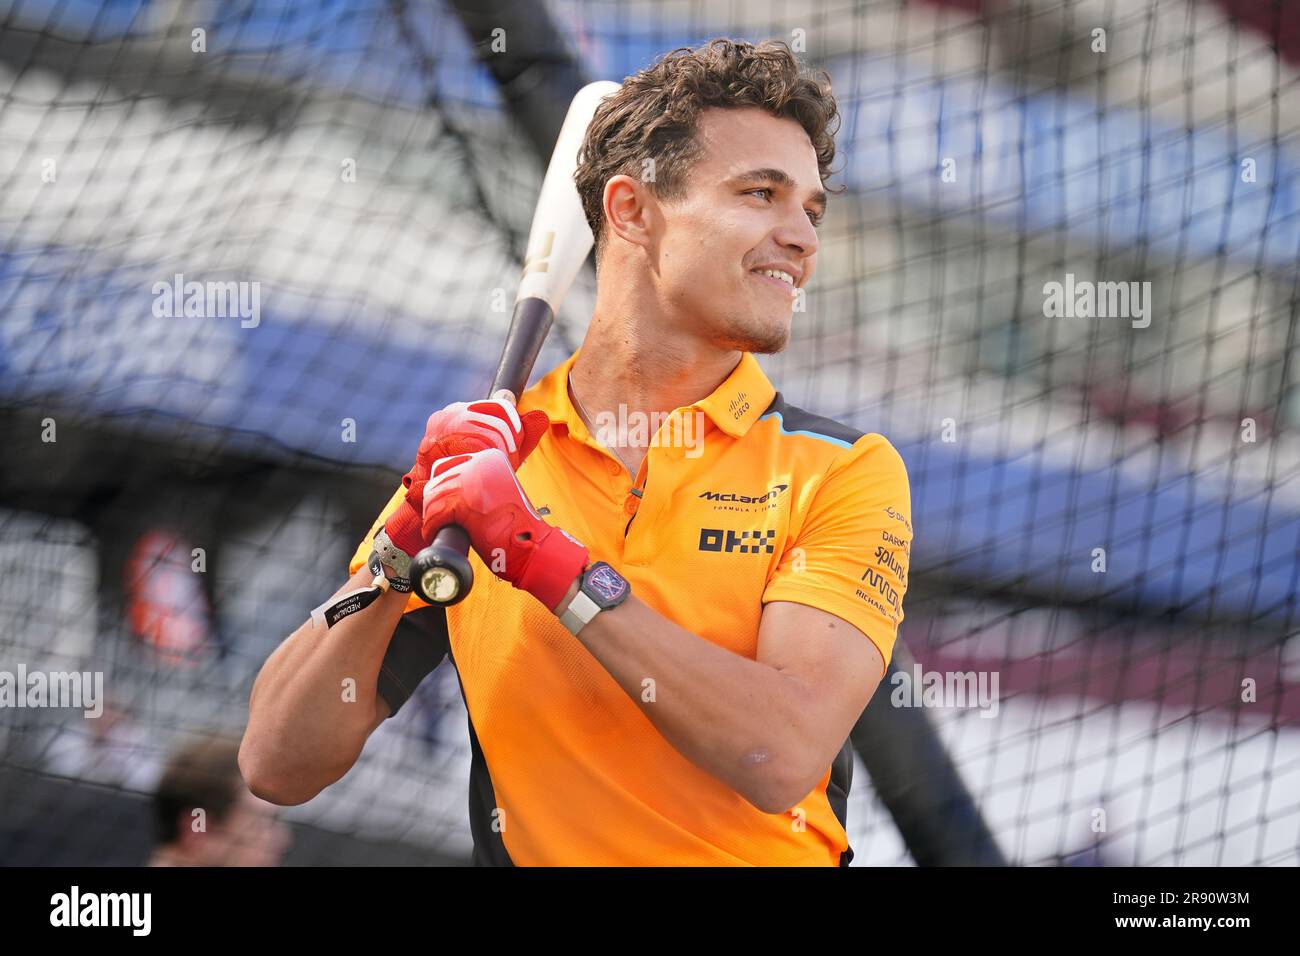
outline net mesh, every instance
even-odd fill
[[[1300,242],[1300,24],[1290,9],[1263,2],[623,2],[566,0],[544,6],[589,76],[619,79],[671,49],[719,36],[783,39],[832,77],[843,120],[836,183],[817,269],[787,350],[762,362],[789,402],[888,436],[909,464],[916,536],[903,637],[918,669],[879,691],[926,707],[1007,858],[1033,864],[1294,864],[1300,861],[1300,666],[1296,606],[1300,543],[1300,404],[1295,263]],[[405,468],[429,410],[484,391],[500,347],[542,167],[452,9],[429,0],[298,3],[26,0],[0,6],[0,670],[102,673],[104,714],[14,705],[0,711],[0,857],[17,862],[140,862],[149,851],[149,798],[170,752],[201,734],[241,730],[253,679],[268,655],[343,578],[349,555]],[[470,752],[455,673],[442,666],[372,738],[355,769],[311,802],[291,809],[294,862],[465,861],[470,852],[465,794]],[[910,856],[859,765],[848,813],[856,863],[907,863]],[[580,276],[535,373],[551,368],[581,342],[595,288]]]

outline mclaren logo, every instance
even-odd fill
[[[777,484],[766,493],[759,496],[750,496],[733,493],[724,493],[709,491],[702,492],[698,497],[707,501],[744,504],[762,504],[774,499],[789,488],[788,484]]]

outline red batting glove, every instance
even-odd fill
[[[413,486],[428,479],[433,464],[439,459],[496,448],[508,457],[512,469],[517,469],[536,446],[550,422],[544,411],[535,410],[521,416],[511,402],[497,399],[453,403],[433,413],[428,419],[415,463],[402,479],[407,491],[406,501],[388,518],[384,529],[393,545],[412,557],[432,541],[420,533],[422,499]]]
[[[432,414],[428,419],[415,464],[402,481],[409,488],[414,481],[428,478],[434,462],[442,458],[494,448],[498,448],[508,456],[512,469],[517,470],[539,441],[550,422],[544,411],[536,410],[520,416],[512,402],[496,399],[454,403]]]
[[[506,455],[497,448],[437,461],[423,489],[422,533],[430,540],[442,526],[455,523],[467,531],[478,557],[499,577],[536,597],[549,609],[554,609],[586,566],[589,556],[588,549],[561,529],[547,523],[536,513],[517,479]]]

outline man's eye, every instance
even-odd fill
[[[805,210],[813,226],[817,227],[821,225],[823,220],[823,216],[818,214],[815,210]],[[745,193],[751,195],[759,193],[764,193],[768,194],[768,199],[774,192],[773,188],[763,187],[750,190]]]

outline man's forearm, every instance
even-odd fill
[[[814,775],[808,743],[812,738],[808,684],[771,666],[728,652],[666,619],[633,595],[619,606],[599,614],[581,630],[580,639],[674,747],[695,764],[723,781],[760,809],[780,813],[808,792],[794,793]],[[553,611],[564,606],[591,554],[582,543],[545,521],[530,504],[502,451],[491,449],[436,463],[423,495],[422,528],[457,524],[466,529],[477,554],[502,579],[530,593]],[[642,697],[647,679],[654,682],[654,702]]]
[[[302,803],[347,772],[357,758],[371,730],[382,718],[376,689],[379,671],[408,595],[389,590],[368,607],[341,620],[328,629],[309,619],[282,643],[264,664],[251,691],[249,719],[239,756],[246,783],[260,796],[277,803]],[[369,585],[373,576],[363,566],[338,593]]]
[[[793,677],[715,645],[659,614],[633,594],[619,607],[599,614],[581,630],[578,638],[638,705],[659,731],[680,753],[768,812],[784,812],[791,782],[804,779],[805,732],[802,726],[804,688]]]

